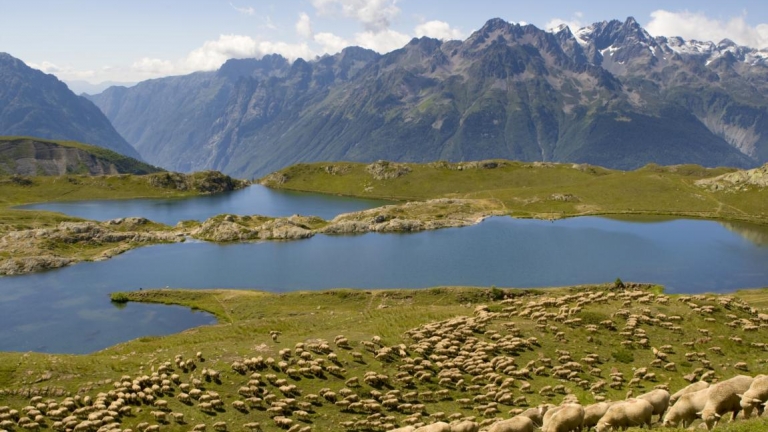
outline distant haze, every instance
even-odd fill
[[[115,86],[131,87],[137,84],[136,82],[124,82],[106,81],[95,84],[81,80],[72,80],[68,81],[64,81],[71,91],[78,95],[84,93],[90,95],[98,94],[110,87]]]

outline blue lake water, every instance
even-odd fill
[[[557,221],[523,220],[501,217],[489,219],[476,226],[408,234],[368,234],[353,236],[319,236],[300,241],[221,244],[191,241],[186,243],[143,247],[103,262],[85,263],[43,273],[0,278],[0,350],[26,350],[79,353],[93,351],[140,336],[166,334],[213,321],[210,315],[181,308],[134,304],[120,310],[109,303],[109,292],[163,287],[186,288],[241,288],[279,292],[347,287],[362,288],[417,288],[444,285],[519,287],[539,287],[608,282],[620,277],[626,281],[649,282],[665,285],[670,293],[724,292],[740,288],[768,286],[768,227],[748,224],[727,224],[704,220],[616,219],[585,217]]]
[[[139,216],[157,222],[173,225],[182,220],[196,220],[201,221],[213,216],[226,213],[244,215],[257,214],[274,217],[289,216],[295,214],[319,216],[325,219],[331,219],[339,214],[362,210],[391,203],[387,201],[359,199],[347,197],[298,192],[273,190],[259,185],[253,185],[242,190],[193,198],[119,200],[106,200],[40,203],[16,207],[22,209],[45,210],[64,213],[72,216],[101,221],[117,218]]]

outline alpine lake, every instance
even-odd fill
[[[664,285],[668,293],[727,292],[742,288],[768,286],[768,226],[731,222],[643,217],[622,218],[584,217],[550,221],[493,217],[473,226],[403,234],[368,234],[349,236],[319,235],[306,240],[219,244],[189,240],[183,243],[141,247],[105,261],[84,263],[40,273],[0,277],[0,351],[34,351],[54,353],[88,353],[138,337],[169,334],[216,322],[212,315],[182,307],[131,303],[118,305],[110,302],[110,292],[170,287],[192,289],[216,288],[251,289],[278,292],[340,288],[420,288],[438,286],[544,287],[611,282],[615,279]],[[137,216],[172,225],[182,220],[201,220],[220,213],[286,216],[293,214],[314,215],[329,219],[339,214],[380,206],[388,202],[304,193],[275,191],[258,185],[231,193],[187,199],[163,200],[147,199],[34,204],[22,208],[50,210],[95,220]]]

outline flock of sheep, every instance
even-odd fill
[[[697,419],[710,431],[726,414],[761,415],[768,396],[768,376],[732,375],[750,368],[745,361],[717,363],[708,356],[728,360],[723,348],[714,345],[712,330],[696,328],[696,339],[681,344],[693,351],[683,354],[670,344],[654,346],[648,328],[668,333],[668,340],[685,335],[681,322],[695,318],[709,324],[724,317],[731,333],[728,341],[747,350],[766,351],[759,337],[768,319],[744,302],[729,296],[681,296],[676,299],[690,311],[684,316],[668,316],[654,309],[673,302],[668,296],[632,289],[619,291],[581,291],[559,296],[521,296],[506,299],[493,306],[475,306],[473,315],[424,324],[404,333],[405,343],[388,345],[378,336],[355,342],[340,334],[331,341],[312,339],[278,350],[281,332],[270,332],[274,355],[217,359],[179,355],[151,367],[153,372],[133,377],[124,375],[95,396],[80,394],[57,400],[34,395],[22,409],[0,406],[0,432],[48,428],[53,431],[122,432],[154,432],[162,429],[204,431],[285,429],[290,432],[314,431],[320,417],[334,416],[333,431],[494,432],[570,432],[593,428],[598,432],[624,429],[631,426],[651,426],[654,415],[664,427],[688,427]],[[650,353],[649,364],[633,363],[631,376],[608,362],[614,361],[587,348],[606,332],[623,337],[620,347]],[[566,344],[569,337],[583,335],[583,355],[563,349],[547,350],[556,356],[546,357],[540,340],[546,337]],[[585,322],[584,307],[620,304],[605,321]],[[670,396],[671,376],[679,381],[683,362],[693,370],[681,377],[692,383]],[[329,387],[311,390],[307,383],[325,382]],[[447,407],[456,411],[450,414],[438,409]],[[635,390],[651,388],[634,397]],[[543,402],[528,409],[534,399]],[[620,390],[623,397],[610,401]],[[692,350],[706,345],[704,352]],[[373,362],[377,367],[365,370]]]

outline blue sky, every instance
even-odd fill
[[[592,0],[581,2],[550,0],[526,1],[478,0],[294,0],[272,1],[236,0],[145,0],[123,1],[95,0],[0,0],[3,22],[0,28],[0,49],[64,80],[83,80],[95,83],[105,81],[135,81],[162,76],[188,73],[197,70],[213,70],[230,57],[256,57],[275,52],[290,58],[309,58],[326,53],[334,53],[349,45],[360,45],[383,52],[398,48],[415,36],[463,39],[491,18],[499,17],[512,22],[525,22],[543,28],[564,22],[576,28],[599,21],[633,16],[653,34],[718,41],[727,36],[740,44],[768,49],[768,6],[764,1],[748,0],[718,1],[618,1]]]

